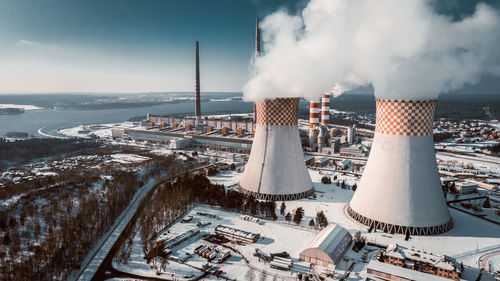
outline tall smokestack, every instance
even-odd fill
[[[373,228],[392,233],[419,235],[433,235],[448,231],[453,225],[442,189],[434,151],[433,136],[433,122],[436,100],[408,100],[376,99],[376,123],[375,134],[369,158],[357,189],[352,198],[347,209],[348,214],[359,222]]]
[[[321,119],[321,124],[324,125],[329,124],[330,114],[330,95],[328,94],[323,94],[322,96],[322,100]]]
[[[255,51],[257,57],[259,55],[261,50],[260,41],[260,31],[259,24],[259,20],[257,17],[256,22],[256,31],[255,36],[256,34],[255,43]]]
[[[318,135],[316,127],[318,126],[320,121],[320,102],[311,100],[310,103],[310,114],[309,135],[309,147],[313,149],[315,148],[317,141],[317,135]]]
[[[319,102],[310,100],[310,124],[309,128],[311,129],[318,125],[319,124],[320,106]]]
[[[198,118],[202,117],[201,116],[201,112],[200,91],[200,81],[199,60],[199,41],[196,41],[195,54],[196,67],[195,76],[195,116]]]
[[[256,199],[281,201],[286,200],[294,200],[314,195],[314,188],[308,171],[304,161],[298,126],[298,108],[299,98],[276,98],[257,101],[257,118],[256,129],[248,162],[240,182],[239,190],[245,194],[253,195]]]
[[[256,21],[256,25],[255,42],[255,64],[257,59],[260,54],[261,49],[260,42],[260,35],[259,20],[257,17]],[[256,122],[256,104],[254,101],[253,112],[253,119],[254,125]],[[255,75],[257,74],[257,68],[255,65]]]

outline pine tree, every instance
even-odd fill
[[[314,219],[311,219],[309,222],[309,226],[314,227],[315,225]]]
[[[296,224],[300,224],[301,221],[304,215],[304,211],[302,207],[298,207],[295,212],[295,214],[293,220]]]
[[[316,224],[321,227],[323,228],[327,226],[328,225],[328,221],[323,211],[318,211],[316,215]]]
[[[290,212],[288,212],[285,217],[285,218],[287,221],[291,221],[291,216]]]
[[[280,207],[280,213],[282,216],[285,215],[286,209],[285,201],[284,203],[283,201]]]

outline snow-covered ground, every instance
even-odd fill
[[[329,222],[339,224],[353,234],[359,230],[369,241],[384,245],[397,243],[403,246],[455,257],[466,266],[477,268],[478,259],[486,253],[500,250],[500,226],[482,220],[455,210],[450,210],[454,223],[453,229],[446,233],[434,236],[412,236],[408,242],[404,240],[404,235],[395,235],[379,232],[367,233],[367,227],[356,222],[347,215],[345,209],[354,192],[349,188],[358,180],[354,177],[337,175],[339,182],[345,181],[348,188],[344,189],[334,183],[325,185],[320,182],[323,175],[319,171],[309,170],[316,190],[316,199],[304,199],[286,202],[286,212],[294,213],[296,208],[301,207],[305,209],[305,215],[300,225],[288,222],[280,214],[277,221],[264,220],[263,225],[241,219],[240,214],[202,205],[196,206],[186,215],[193,215],[193,221],[186,223],[179,222],[168,228],[168,237],[177,235],[197,227],[197,222],[211,224],[200,228],[201,233],[173,248],[173,256],[182,256],[181,252],[193,253],[194,248],[202,244],[211,244],[201,239],[204,234],[213,233],[216,226],[220,224],[254,233],[260,233],[262,238],[253,244],[247,245],[230,244],[237,252],[233,251],[233,257],[222,264],[212,263],[224,272],[225,277],[243,281],[253,274],[257,279],[265,272],[266,280],[272,280],[276,277],[285,280],[295,280],[297,272],[309,272],[309,264],[299,260],[299,253],[319,231],[307,225],[310,219],[315,218],[317,211],[323,211],[327,217]],[[268,253],[287,251],[294,260],[294,265],[291,271],[282,271],[270,268],[268,264],[259,261],[253,254],[256,248]],[[143,249],[141,243],[134,243],[134,249],[129,265],[114,265],[120,270],[146,276],[155,276],[156,269],[145,263]],[[376,248],[367,247],[358,254],[350,250],[345,255],[349,260],[349,264],[354,262],[355,266],[348,280],[358,280],[366,275],[366,265],[377,252]],[[194,255],[186,260],[186,264],[191,267],[192,276],[201,274],[199,269],[207,260]],[[237,182],[240,174],[229,171],[211,178],[215,182]],[[182,276],[188,276],[185,271],[186,266],[171,261],[166,271],[171,273],[179,271]],[[336,278],[340,278],[344,273],[345,265],[342,261],[337,267]],[[212,214],[217,218],[211,218],[197,214],[197,211]],[[472,278],[476,272],[469,270],[463,278]],[[496,259],[491,259],[491,263],[497,264]],[[281,202],[277,202],[277,207],[280,208]],[[158,236],[162,239],[163,232]],[[247,264],[243,257],[249,261]]]
[[[44,108],[32,105],[28,105],[12,104],[0,104],[0,108],[17,108],[27,110],[35,110],[42,109]]]
[[[116,124],[100,124],[98,125],[80,126],[62,129],[58,130],[58,133],[66,136],[73,137],[88,138],[94,135],[99,138],[111,138],[111,130]]]
[[[460,168],[460,165],[468,165],[478,170],[486,170],[493,174],[500,175],[500,158],[496,157],[479,154],[469,155],[460,155],[444,152],[437,152],[436,156],[438,163],[448,164]]]
[[[68,280],[90,280],[94,275],[117,240],[134,214],[141,200],[155,185],[155,179],[152,179],[137,191],[129,205],[122,214],[118,217],[109,231],[103,235],[103,236],[96,244],[82,264],[80,269],[68,278]]]
[[[500,255],[499,255],[490,259],[488,264],[490,272],[496,272],[500,273]]]
[[[112,159],[113,162],[121,163],[123,164],[138,163],[146,161],[150,159],[149,157],[142,156],[134,154],[124,154],[120,153],[118,154],[114,154],[110,155]]]
[[[210,176],[208,177],[212,183],[217,184],[223,184],[227,187],[232,186],[238,184],[243,174],[243,172],[237,172],[238,168],[233,171],[230,170],[226,171],[222,171],[216,175],[214,176]]]

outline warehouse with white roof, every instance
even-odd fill
[[[332,224],[323,229],[320,233],[319,232],[300,254],[300,259],[315,265],[326,267],[330,265],[337,265],[352,241],[352,236],[346,229],[336,224]]]

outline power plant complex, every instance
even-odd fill
[[[305,161],[304,150],[325,155],[336,155],[352,157],[356,159],[366,159],[367,151],[360,145],[355,146],[356,132],[355,126],[344,127],[345,136],[339,137],[339,128],[330,123],[330,94],[323,93],[320,99],[309,101],[309,125],[301,130],[306,134],[300,135],[298,116],[299,97],[279,97],[254,101],[254,114],[235,120],[202,117],[201,111],[200,82],[199,42],[195,41],[195,111],[193,117],[181,117],[148,115],[145,121],[146,129],[113,129],[113,136],[120,137],[126,136],[138,140],[153,140],[174,144],[171,148],[177,149],[189,146],[204,149],[213,149],[250,154],[237,190],[260,200],[284,201],[312,197],[316,192]],[[376,126],[371,152],[358,187],[346,209],[348,215],[371,229],[378,229],[385,232],[412,235],[433,235],[448,231],[453,224],[442,190],[433,147],[433,125],[436,100],[398,100],[376,99]],[[255,61],[259,56],[261,49],[259,23],[257,18],[255,34]],[[328,158],[323,157],[322,163],[329,163]]]
[[[375,98],[375,114],[340,110],[331,108],[331,102],[342,101],[325,92],[309,100],[278,95],[243,103],[238,96],[221,99],[217,92],[211,100],[223,109],[205,109],[202,114],[200,78],[200,43],[195,41],[194,95],[179,98],[189,108],[184,116],[150,115],[138,122],[125,122],[120,125],[110,124],[112,137],[141,142],[140,146],[149,147],[143,143],[156,142],[150,152],[171,156],[176,159],[175,165],[191,169],[185,177],[192,173],[212,185],[205,187],[206,201],[195,201],[183,216],[153,235],[151,253],[165,245],[169,268],[187,269],[201,273],[195,278],[205,278],[211,274],[228,279],[240,280],[243,266],[251,265],[245,278],[252,279],[253,269],[268,277],[299,280],[437,280],[475,280],[468,277],[484,274],[482,266],[474,275],[462,262],[481,262],[499,251],[497,221],[493,221],[500,205],[499,194],[489,196],[500,187],[478,192],[478,186],[490,180],[500,183],[500,174],[495,172],[491,178],[476,171],[483,168],[472,168],[456,164],[458,159],[472,159],[474,165],[486,156],[471,157],[457,150],[446,153],[440,146],[451,146],[448,138],[441,144],[433,142],[434,132],[447,136],[434,121],[437,100],[429,99],[416,100]],[[255,72],[257,76],[261,50],[259,20],[255,24]],[[176,274],[155,268],[153,258],[145,268],[167,279]],[[476,223],[485,234],[479,240],[471,234]],[[226,114],[234,104],[244,105],[238,114]],[[195,279],[193,274],[185,274],[184,279]],[[455,225],[455,229],[443,236],[432,237],[449,231]],[[134,159],[128,154],[123,154],[125,159]],[[205,92],[204,101],[212,95]],[[453,200],[445,201],[452,194]]]

